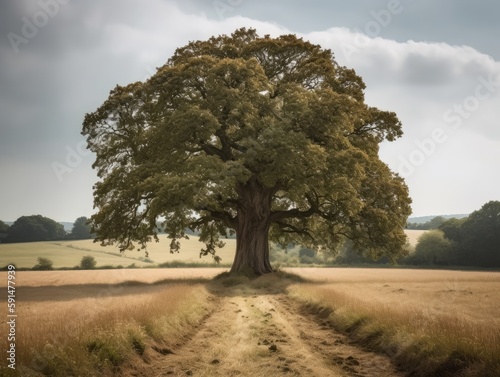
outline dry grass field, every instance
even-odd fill
[[[197,376],[257,376],[281,374],[300,376],[401,376],[412,372],[416,376],[500,376],[500,273],[460,271],[332,268],[306,268],[286,269],[296,275],[284,273],[261,277],[251,281],[244,277],[212,278],[225,269],[172,269],[73,271],[18,271],[16,277],[16,306],[19,326],[16,336],[17,363],[19,376],[117,375],[130,376],[192,375]],[[0,272],[1,302],[6,302],[7,272]],[[2,360],[0,375],[11,375]],[[6,334],[7,324],[2,320],[0,334]],[[0,344],[2,350],[8,346],[2,336]]]
[[[212,277],[211,271],[200,269],[199,274],[184,270],[175,276],[165,274],[166,270],[152,272],[143,269],[141,274],[137,274],[141,270],[16,272],[16,312],[18,325],[16,339],[17,375],[7,369],[4,360],[1,365],[1,375],[33,376],[38,375],[71,376],[95,376],[101,371],[110,373],[126,362],[130,363],[137,357],[153,347],[159,350],[172,346],[192,331],[211,310],[208,291],[204,285],[206,281],[205,275]],[[7,326],[4,320],[0,326],[0,334],[6,334]],[[2,337],[0,343],[2,351],[7,349],[6,337]],[[0,273],[2,284],[7,281],[6,273]],[[5,290],[3,285],[1,299],[6,303]],[[163,284],[154,281],[170,279]]]
[[[376,348],[390,355],[394,360],[421,375],[500,376],[500,272],[490,272],[419,270],[339,269],[295,269],[296,273],[310,280],[309,284],[294,285],[289,291],[291,297],[316,310],[328,310],[337,330],[350,332],[351,336],[367,346]]]
[[[51,259],[54,263],[54,268],[78,266],[83,256],[90,255],[94,257],[97,263],[97,267],[108,266],[116,266],[120,265],[124,267],[134,264],[138,267],[144,267],[169,262],[180,261],[186,263],[203,263],[210,264],[214,262],[210,256],[199,258],[200,249],[204,246],[196,237],[192,237],[188,240],[181,240],[181,251],[177,254],[170,254],[169,249],[170,240],[165,235],[159,235],[159,243],[153,242],[148,245],[148,259],[146,259],[144,250],[135,250],[127,251],[122,254],[116,246],[102,247],[99,243],[95,243],[91,240],[82,240],[4,244],[0,244],[0,266],[14,263],[17,267],[30,268],[37,264],[37,257],[43,257]],[[222,263],[232,263],[236,246],[235,239],[225,239],[226,246],[218,251],[218,255],[222,258]]]
[[[405,229],[405,233],[408,239],[408,241],[411,246],[415,246],[417,243],[419,237],[426,232],[428,231],[424,230],[417,230]]]
[[[387,306],[414,311],[423,311],[432,316],[440,316],[458,315],[463,319],[478,323],[484,322],[500,327],[500,272],[483,272],[438,270],[360,269],[352,268],[344,269],[296,268],[295,272],[313,281],[322,283],[322,288],[341,292],[351,298],[370,301],[379,306]]]
[[[194,269],[186,268],[167,269],[116,269],[104,270],[46,271],[24,271],[18,272],[16,280],[18,285],[22,287],[56,287],[73,286],[76,288],[83,288],[88,285],[98,285],[107,286],[118,285],[129,282],[133,284],[141,283],[150,284],[162,281],[176,280],[205,279],[211,279],[218,274],[228,270],[224,268],[198,268]],[[7,280],[3,278],[0,282],[0,289],[7,286]],[[0,276],[4,276],[6,272],[0,272]]]

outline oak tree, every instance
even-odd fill
[[[100,179],[94,187],[94,203],[98,211],[91,218],[98,239],[104,245],[118,243],[122,250],[133,248],[136,241],[143,247],[158,233],[157,220],[161,218],[171,239],[171,252],[179,251],[179,239],[186,236],[186,229],[197,230],[206,246],[200,254],[216,256],[216,248],[221,246],[220,236],[235,231],[238,244],[231,272],[248,271],[258,275],[273,271],[269,258],[269,241],[286,245],[293,242],[315,249],[333,252],[344,240],[349,239],[357,249],[376,257],[384,255],[394,258],[401,254],[405,240],[403,229],[410,211],[410,201],[404,180],[389,169],[378,157],[379,144],[385,140],[392,141],[402,135],[401,124],[394,113],[368,106],[364,101],[364,82],[354,71],[338,64],[331,51],[292,35],[284,35],[277,38],[258,35],[255,30],[242,28],[229,35],[216,36],[204,41],[194,41],[176,50],[173,56],[148,80],[114,88],[105,102],[94,112],[86,115],[82,132],[87,138],[88,146],[96,155],[94,166]]]
[[[89,224],[89,220],[87,217],[83,216],[76,219],[73,225],[71,232],[69,236],[70,238],[79,240],[82,239],[88,239],[92,238],[91,227]]]

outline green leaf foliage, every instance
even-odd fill
[[[500,267],[500,201],[491,201],[483,205],[480,210],[475,211],[460,225],[457,238],[459,239],[457,250],[460,260],[463,265],[467,265],[485,267]]]
[[[91,226],[89,224],[89,220],[87,217],[84,216],[77,218],[74,223],[73,226],[70,236],[73,239],[88,239],[92,238],[91,230]]]
[[[4,222],[1,219],[0,222],[0,233],[7,233],[9,228],[9,225]]]
[[[434,265],[453,264],[454,260],[453,256],[451,252],[452,248],[452,243],[448,239],[444,237],[444,233],[440,230],[431,230],[421,235],[419,238],[413,254],[409,256],[406,262],[410,264],[425,265]]]
[[[36,270],[53,270],[53,261],[48,258],[40,257],[37,258],[37,264],[31,269]]]
[[[49,218],[39,215],[32,215],[30,216],[23,216],[17,219],[7,230],[8,235],[5,241],[8,242],[29,242],[40,241],[59,240],[63,239],[66,235],[63,225]]]
[[[82,132],[96,158],[94,165],[100,179],[94,187],[95,207],[99,210],[91,219],[99,241],[104,245],[118,243],[122,250],[134,248],[134,241],[143,246],[157,236],[157,219],[163,219],[166,232],[173,238],[171,251],[176,252],[187,228],[201,232],[201,238],[207,245],[201,253],[215,255],[216,247],[220,246],[219,236],[240,228],[245,205],[255,199],[254,207],[270,225],[269,239],[284,245],[294,242],[311,248],[334,252],[345,239],[350,239],[357,248],[376,258],[385,255],[395,259],[401,252],[406,240],[403,229],[410,211],[410,201],[404,180],[389,169],[378,157],[379,145],[384,140],[392,141],[402,135],[401,124],[394,113],[371,107],[364,102],[364,82],[354,71],[338,64],[332,52],[290,34],[275,38],[258,36],[255,30],[239,29],[232,34],[213,37],[206,41],[195,41],[179,49],[149,80],[115,88],[100,108],[86,115]],[[245,195],[251,189],[263,195]],[[255,198],[270,202],[264,204]]]
[[[94,269],[96,266],[97,262],[93,256],[83,256],[80,263],[80,268],[85,269]]]

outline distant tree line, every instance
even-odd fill
[[[438,229],[441,225],[447,221],[447,219],[442,216],[436,216],[429,221],[424,223],[414,223],[410,222],[406,224],[406,229],[419,230],[429,230]]]
[[[435,230],[423,234],[418,241],[414,252],[407,257],[405,263],[419,265],[442,265],[469,266],[493,268],[500,268],[500,201],[489,201],[481,209],[474,212],[464,219],[451,219],[444,222]]]
[[[9,226],[5,222],[0,220],[0,242],[7,243],[32,242],[39,241],[50,241],[74,239],[88,239],[93,238],[90,225],[88,223],[88,218],[83,216],[76,219],[73,225],[71,232],[66,232],[63,225],[49,218],[39,215],[33,215],[29,216],[22,216],[16,220],[13,224]]]

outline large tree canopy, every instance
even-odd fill
[[[308,247],[333,251],[346,239],[350,239],[357,249],[367,251],[375,257],[399,255],[405,242],[403,228],[410,213],[410,201],[405,182],[377,157],[379,145],[383,140],[391,141],[402,135],[401,125],[395,114],[370,107],[364,103],[364,82],[353,71],[339,65],[330,51],[291,35],[275,38],[258,36],[255,30],[240,29],[233,33],[191,43],[179,49],[149,80],[115,88],[101,107],[85,117],[82,133],[87,136],[88,146],[96,155],[94,166],[101,180],[94,187],[95,206],[99,211],[91,218],[98,238],[104,245],[117,242],[123,250],[132,248],[135,240],[142,245],[156,237],[158,219],[164,219],[167,232],[172,238],[171,251],[179,251],[179,240],[188,228],[199,230],[206,247],[200,253],[215,255],[220,235],[225,235],[229,228],[237,234],[237,249],[232,271],[250,270],[257,274],[273,271],[269,261],[269,240],[285,245],[293,241]]]

